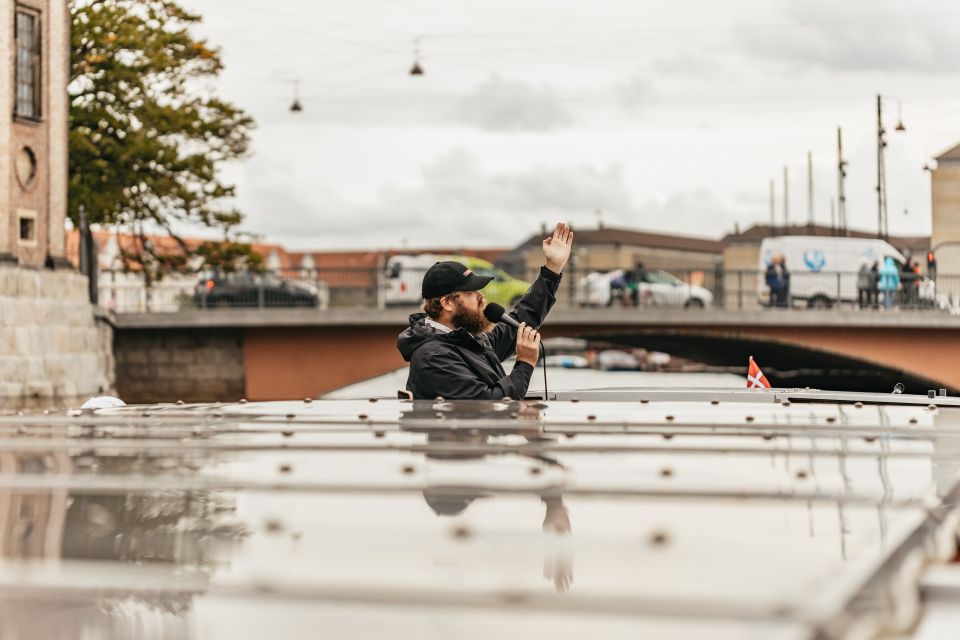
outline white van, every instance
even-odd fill
[[[423,254],[419,255],[396,255],[389,258],[386,263],[382,275],[382,281],[383,301],[385,305],[413,305],[421,303],[421,286],[424,274],[431,266],[437,262],[437,256],[433,254]]]
[[[887,242],[881,239],[807,236],[781,236],[764,239],[761,244],[758,266],[757,293],[761,304],[769,303],[770,292],[766,282],[766,270],[775,256],[783,256],[790,276],[789,287],[790,305],[795,301],[806,302],[807,306],[828,307],[840,301],[856,302],[858,298],[857,280],[860,267],[864,261],[871,265],[877,261],[881,267],[885,257],[890,256],[901,266],[905,261],[904,256]]]

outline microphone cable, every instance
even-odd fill
[[[547,379],[547,370],[545,349],[542,340],[542,335],[541,337],[540,347],[541,355],[541,362],[543,367],[544,387],[544,395],[543,400],[548,402]]]

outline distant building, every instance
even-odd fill
[[[960,274],[960,143],[937,157],[937,167],[931,171],[932,221],[931,245],[935,250],[938,274]]]
[[[322,305],[377,305],[383,267],[391,256],[403,254],[462,255],[481,258],[493,262],[507,251],[502,248],[480,248],[442,247],[412,250],[403,249],[299,252],[289,251],[279,244],[252,243],[251,248],[262,257],[264,270],[284,279],[312,284],[320,288]],[[140,264],[124,258],[124,254],[135,254],[142,250],[142,241],[148,241],[160,254],[177,255],[183,251],[180,244],[167,235],[150,235],[143,238],[131,234],[97,230],[93,232],[95,250],[97,255],[99,304],[106,309],[119,312],[173,311],[194,305],[192,297],[199,280],[201,265],[199,258],[189,263],[179,272],[166,274],[147,289]],[[72,265],[79,266],[80,243],[78,231],[72,229],[67,236],[67,258]],[[180,238],[189,250],[204,242],[197,238]]]
[[[64,266],[64,223],[67,205],[67,94],[69,43],[69,19],[65,0],[19,0],[2,3],[0,10],[0,156],[0,261],[28,266]]]
[[[663,269],[685,279],[693,279],[697,285],[710,280],[719,265],[722,251],[722,243],[715,239],[655,233],[632,229],[605,227],[591,228],[574,228],[575,236],[571,266],[574,273],[584,273],[597,270],[632,269],[641,261],[646,269]],[[546,227],[497,260],[498,266],[518,277],[530,278],[543,263],[542,241],[551,232]]]

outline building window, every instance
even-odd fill
[[[36,156],[29,147],[23,147],[17,157],[15,163],[15,171],[18,179],[22,187],[26,188],[30,186],[36,176],[37,166]]]
[[[15,116],[35,120],[41,118],[41,46],[39,13],[18,8],[16,12],[15,28],[16,50],[16,85]]]
[[[31,210],[18,210],[18,216],[19,240],[20,244],[35,245],[37,240],[36,235],[36,212]]]

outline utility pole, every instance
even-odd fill
[[[809,150],[807,153],[807,182],[808,210],[807,223],[812,233],[814,223],[813,187],[813,175],[812,154]]]
[[[837,235],[836,219],[835,214],[835,201],[832,196],[830,199],[830,223],[831,235],[833,236]]]
[[[770,221],[771,235],[775,235],[776,220],[775,219],[775,182],[772,178],[769,183],[769,207]]]
[[[841,235],[847,236],[846,229],[847,225],[846,220],[846,208],[845,185],[846,169],[847,163],[843,158],[842,135],[842,130],[839,126],[837,129],[837,148],[838,152],[837,179],[838,183],[837,188],[838,193],[837,220],[838,228]]]
[[[878,224],[878,237],[884,238],[888,238],[887,215],[887,199],[885,173],[884,154],[885,148],[887,144],[884,137],[885,133],[882,122],[882,96],[878,94],[877,97],[877,184],[876,188],[877,194]]]
[[[789,211],[788,188],[788,167],[784,164],[783,173],[783,186],[784,224],[785,230],[789,225]]]

